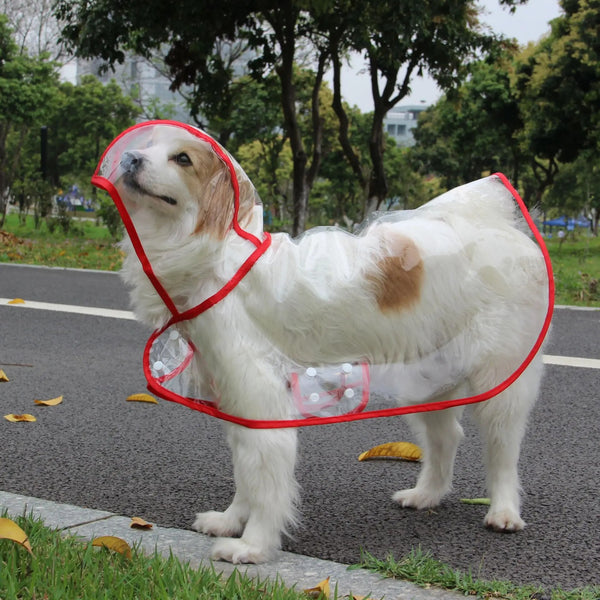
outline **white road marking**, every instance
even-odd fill
[[[600,369],[600,359],[596,359],[575,357],[544,355],[542,360],[545,364],[562,366],[586,368],[596,369]]]
[[[0,298],[0,306],[6,305],[19,308],[26,308],[95,316],[129,320],[135,320],[134,312],[130,311],[102,308],[40,302],[27,300],[23,303],[13,304],[8,303],[14,299]],[[544,355],[543,360],[545,364],[563,366],[596,369],[600,369],[600,359],[548,355]]]
[[[36,309],[68,313],[112,318],[130,320],[136,320],[132,311],[128,311],[104,308],[79,306],[53,303],[40,302],[27,300],[23,303],[13,304],[9,304],[10,301],[15,299],[0,298],[0,306],[4,305],[8,305],[12,307]]]

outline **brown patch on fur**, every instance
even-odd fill
[[[423,263],[418,249],[411,239],[398,235],[393,237],[388,234],[389,249],[391,253],[377,262],[377,271],[370,273],[367,277],[375,284],[375,292],[378,304],[382,312],[400,311],[413,305],[419,300],[420,296],[424,271]]]

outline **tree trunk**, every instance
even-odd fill
[[[369,149],[372,166],[371,176],[369,181],[368,194],[363,218],[366,218],[370,213],[379,208],[387,196],[388,186],[384,168],[383,157],[384,152],[383,133],[383,120],[387,111],[380,106],[376,106],[374,111],[371,132],[369,140]]]
[[[298,15],[297,11],[288,6],[284,6],[272,13],[270,21],[277,36],[281,51],[281,62],[276,70],[280,80],[281,88],[283,114],[292,152],[293,166],[293,218],[292,235],[297,235],[304,230],[308,200],[308,195],[306,175],[307,158],[297,118],[296,105],[296,96],[293,75],[295,52],[295,23]]]

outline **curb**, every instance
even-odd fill
[[[349,570],[347,565],[280,551],[272,561],[259,565],[233,565],[223,562],[212,562],[209,557],[212,540],[207,536],[192,531],[155,526],[149,530],[130,529],[131,518],[104,511],[79,507],[0,491],[0,509],[7,511],[10,516],[32,515],[42,520],[46,526],[88,540],[105,535],[119,536],[131,545],[137,544],[145,553],[151,554],[156,551],[167,558],[171,554],[194,568],[209,567],[226,576],[236,571],[252,578],[278,580],[284,582],[286,586],[300,590],[314,587],[322,580],[330,576],[331,589],[337,589],[337,597],[342,598],[351,594],[366,596],[374,600],[385,597],[386,600],[458,600],[463,595],[438,588],[422,588],[408,582],[383,577],[362,569]]]

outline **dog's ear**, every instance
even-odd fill
[[[203,182],[198,193],[199,210],[195,230],[195,234],[207,234],[222,241],[233,225],[235,195],[230,171],[226,164],[211,150],[199,153],[195,162],[198,179]],[[254,187],[241,167],[234,162],[234,167],[239,189],[238,223],[243,224],[252,217],[254,207],[256,203],[256,193]]]
[[[204,158],[204,164],[202,169],[206,172],[201,174],[201,178],[205,180],[205,185],[201,186],[198,199],[199,205],[198,216],[194,233],[199,234],[206,234],[222,241],[231,227],[234,213],[234,192],[230,173],[225,164],[211,151]]]

